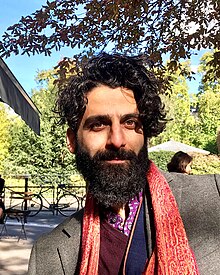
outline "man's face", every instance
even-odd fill
[[[79,127],[77,135],[77,140],[87,151],[92,158],[98,151],[108,150],[109,149],[118,150],[122,148],[126,150],[131,150],[137,155],[144,144],[144,137],[141,123],[139,119],[139,113],[135,99],[132,91],[124,88],[119,87],[115,89],[102,85],[91,90],[87,97],[88,101],[87,107]],[[108,162],[114,165],[114,164],[125,163],[125,160],[113,159]]]
[[[147,150],[144,146],[144,138],[143,131],[136,102],[132,91],[124,88],[119,87],[114,89],[102,85],[91,90],[87,96],[88,102],[85,112],[79,127],[75,141],[76,164],[78,169],[82,174],[88,183],[90,192],[99,203],[107,207],[112,206],[120,207],[133,197],[139,193],[146,183],[145,175],[148,165],[148,161]],[[68,140],[71,142],[71,131],[68,136]]]

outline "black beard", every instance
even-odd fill
[[[110,207],[121,207],[138,194],[146,186],[146,173],[149,167],[149,162],[147,148],[143,146],[138,155],[137,155],[132,151],[126,151],[124,148],[116,151],[112,150],[98,151],[92,158],[83,147],[77,144],[76,153],[76,162],[77,168],[87,182],[89,191],[99,204],[107,208]],[[116,158],[127,161],[123,164],[111,164],[106,162],[106,160],[112,160]]]

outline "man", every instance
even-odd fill
[[[75,153],[77,167],[86,180],[88,192],[85,209],[78,212],[47,235],[43,236],[37,241],[32,250],[29,266],[29,275],[94,274],[199,274],[198,267],[201,274],[217,274],[219,267],[219,242],[217,234],[219,230],[219,214],[217,210],[219,203],[216,185],[219,181],[216,176],[201,177],[197,180],[191,176],[189,181],[184,175],[172,174],[165,178],[148,158],[147,147],[147,142],[150,137],[158,135],[164,129],[166,121],[162,103],[158,94],[158,85],[153,76],[146,70],[141,59],[103,53],[93,58],[83,67],[81,72],[72,78],[69,84],[59,95],[57,106],[62,122],[67,122],[69,126],[67,133],[67,145],[71,153]],[[168,180],[173,190],[173,194],[167,182]],[[182,220],[178,209],[177,202],[181,211]],[[211,201],[208,207],[208,201],[211,197]]]

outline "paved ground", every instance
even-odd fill
[[[42,234],[51,231],[54,227],[66,218],[60,215],[54,215],[50,212],[46,211],[44,212],[40,212],[37,216],[33,217],[29,217],[25,228],[27,236],[27,239],[24,238],[24,234],[21,231],[21,224],[15,220],[8,220],[6,225],[7,233],[4,231],[2,236],[0,240],[0,275],[22,275],[27,274],[27,270],[28,262],[32,245],[35,240]],[[0,233],[2,229],[2,225],[0,225]],[[18,242],[18,240],[20,234],[20,238]]]

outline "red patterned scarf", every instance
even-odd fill
[[[156,274],[159,275],[175,274],[194,275],[199,274],[194,256],[189,246],[182,220],[180,216],[176,202],[168,184],[155,165],[151,163],[150,168],[147,174],[147,178],[151,196],[154,215],[154,223],[156,231],[156,244],[153,252],[148,262],[147,261],[145,270],[143,274],[150,275]],[[83,222],[82,245],[82,260],[80,270],[80,275],[98,275],[99,250],[100,242],[100,222],[98,209],[91,196],[87,196]]]

